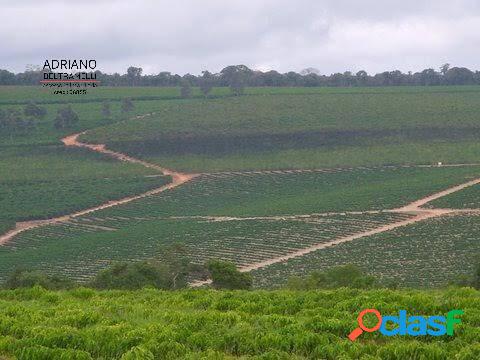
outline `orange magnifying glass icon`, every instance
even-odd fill
[[[355,341],[357,337],[359,337],[364,331],[367,332],[372,332],[377,331],[381,327],[382,321],[382,317],[379,311],[375,309],[365,309],[359,313],[358,318],[357,316],[358,327],[351,332],[348,336],[348,337],[351,341]],[[374,327],[370,328],[366,327],[363,322],[363,317],[368,313],[374,313],[378,320],[378,322]]]

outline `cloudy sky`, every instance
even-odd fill
[[[388,70],[416,71],[429,67],[437,68],[445,62],[480,70],[480,0],[256,0],[84,0],[80,1],[58,0],[0,0],[0,68],[16,72],[23,71],[28,64],[41,65],[47,59],[96,59],[100,70],[107,72],[124,72],[129,65],[142,67],[145,74],[166,71],[197,74],[206,69],[217,72],[228,64],[243,64],[258,70],[299,71],[307,67],[317,68],[323,75],[337,72],[365,70],[372,73]]]

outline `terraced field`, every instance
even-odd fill
[[[435,218],[397,229],[310,253],[300,258],[291,259],[253,272],[256,286],[262,288],[278,287],[284,285],[289,276],[294,275],[301,276],[316,271],[321,271],[333,266],[341,264],[356,264],[369,273],[382,277],[384,281],[393,281],[400,285],[419,288],[426,287],[444,286],[462,276],[473,273],[475,263],[480,253],[480,243],[478,236],[480,229],[480,214],[470,214]]]

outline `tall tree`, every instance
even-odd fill
[[[57,110],[57,115],[55,119],[54,120],[54,124],[55,128],[59,129],[63,129],[70,128],[77,124],[79,120],[79,118],[76,112],[72,109],[70,105],[68,105],[64,107]]]
[[[199,86],[201,91],[204,96],[204,97],[208,97],[208,95],[211,91],[214,85],[214,76],[208,71],[202,71],[202,76],[199,80]]]
[[[111,111],[110,104],[108,101],[103,101],[102,104],[101,112],[104,119],[109,119],[111,115]]]
[[[180,89],[180,94],[181,98],[185,99],[193,97],[192,96],[192,89],[189,81],[183,78]]]
[[[134,108],[134,104],[131,99],[132,98],[124,98],[122,101],[121,105],[121,109],[122,113],[126,115],[127,113],[131,112]]]
[[[36,105],[34,102],[29,102],[24,108],[24,112],[25,116],[29,116],[35,118],[39,120],[44,118],[46,116],[47,112],[47,111],[44,107]]]

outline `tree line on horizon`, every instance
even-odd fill
[[[105,86],[154,86],[163,87],[194,86],[207,90],[213,87],[227,87],[235,88],[268,86],[269,87],[338,87],[375,86],[426,86],[449,85],[480,85],[480,71],[473,71],[464,67],[453,67],[448,64],[444,64],[437,70],[431,68],[418,72],[412,72],[404,73],[398,70],[379,73],[372,75],[362,70],[355,73],[349,71],[327,75],[322,75],[315,68],[307,68],[298,73],[294,72],[280,73],[273,70],[264,72],[251,69],[244,65],[235,65],[227,66],[218,73],[203,71],[201,75],[184,74],[183,76],[164,71],[154,75],[143,75],[143,68],[130,66],[124,74],[115,73],[109,74],[96,71],[96,78]],[[7,70],[0,69],[0,85],[37,85],[43,78],[43,70],[29,70],[16,74]]]

